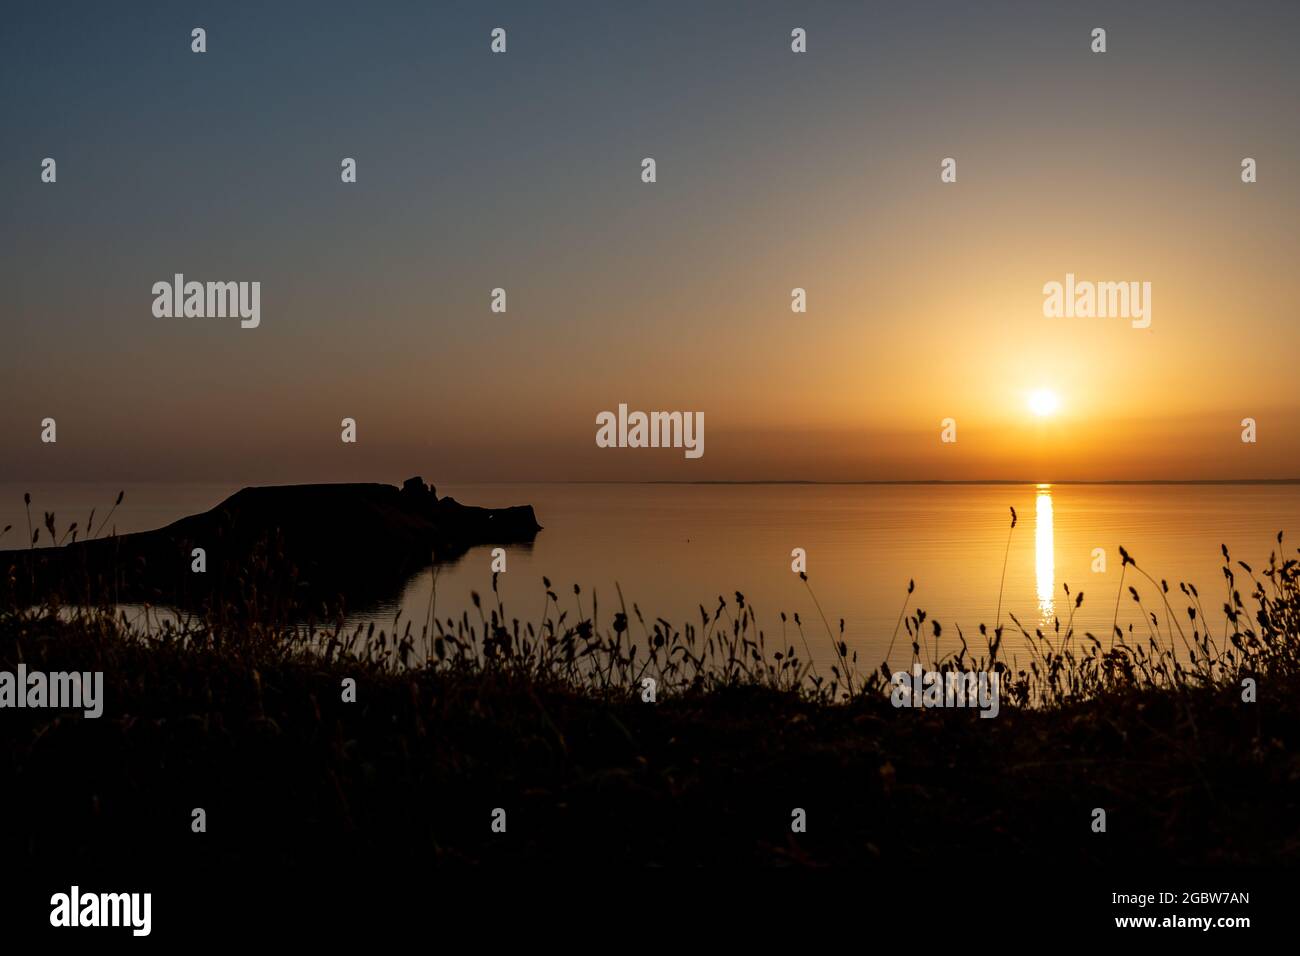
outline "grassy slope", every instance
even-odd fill
[[[0,669],[104,670],[107,705],[100,720],[36,710],[0,711],[0,805],[21,858],[256,865],[269,862],[587,860],[644,863],[829,862],[908,864],[996,859],[1001,863],[1294,862],[1300,854],[1295,811],[1300,794],[1300,756],[1296,756],[1300,682],[1261,684],[1259,703],[1245,705],[1231,685],[1217,689],[1116,692],[1082,703],[1031,712],[1004,704],[999,718],[981,721],[974,712],[896,710],[879,694],[838,705],[752,684],[665,695],[653,706],[631,694],[597,695],[508,668],[424,670],[403,675],[356,659],[325,660],[261,640],[218,648],[139,642],[103,625],[0,617]],[[789,832],[793,807],[808,810],[808,833]],[[1108,833],[1090,832],[1093,807],[1108,809]],[[189,832],[193,807],[208,811],[208,833]],[[489,831],[493,807],[507,809],[507,834]],[[344,677],[358,678],[358,703],[340,701]]]

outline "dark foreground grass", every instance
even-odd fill
[[[0,669],[104,671],[105,716],[41,710],[0,710],[0,819],[7,820],[11,859],[72,864],[130,860],[149,867],[390,866],[501,862],[635,864],[1284,864],[1300,859],[1300,591],[1295,560],[1270,560],[1243,598],[1229,563],[1220,627],[1207,626],[1200,595],[1147,579],[1126,554],[1123,573],[1157,590],[1156,606],[1166,612],[1170,590],[1188,595],[1184,622],[1150,610],[1137,588],[1135,623],[1119,624],[1110,638],[1074,634],[1068,621],[1046,634],[1021,632],[1029,660],[1006,664],[1000,627],[975,654],[916,610],[900,613],[900,633],[929,667],[994,670],[1004,676],[1002,709],[994,720],[972,709],[897,709],[889,703],[887,667],[863,672],[828,622],[819,633],[835,644],[835,664],[820,673],[808,663],[816,636],[783,619],[783,633],[764,635],[742,597],[702,611],[699,627],[645,621],[635,606],[604,613],[575,589],[572,618],[547,583],[546,608],[535,623],[507,621],[499,604],[476,620],[435,621],[427,642],[299,629],[238,614],[239,623],[199,623],[183,631],[131,632],[103,610],[67,616],[53,607],[0,612]],[[207,811],[207,833],[191,833],[191,810]],[[807,811],[807,833],[790,832],[794,807]],[[641,701],[641,680],[658,681],[658,702]],[[1092,832],[1093,808],[1107,810],[1106,834]],[[492,833],[493,808],[505,808],[507,833]],[[342,701],[342,681],[356,679],[357,702]],[[1242,680],[1257,681],[1257,702],[1243,702]]]

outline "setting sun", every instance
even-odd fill
[[[1029,395],[1029,408],[1037,417],[1046,417],[1055,413],[1060,408],[1060,401],[1058,396],[1055,392],[1045,389],[1037,389]]]

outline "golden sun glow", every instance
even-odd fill
[[[1040,483],[1036,490],[1035,569],[1036,575],[1036,590],[1042,623],[1050,622],[1054,615],[1054,581],[1055,573],[1054,550],[1054,513],[1050,485]]]
[[[1060,407],[1060,398],[1055,392],[1048,389],[1038,389],[1030,393],[1028,400],[1029,407],[1033,414],[1039,417],[1047,417],[1055,413]]]

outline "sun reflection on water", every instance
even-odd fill
[[[1055,615],[1054,602],[1054,544],[1053,507],[1050,485],[1038,485],[1037,490],[1036,507],[1035,558],[1037,600],[1042,621],[1049,623]]]

